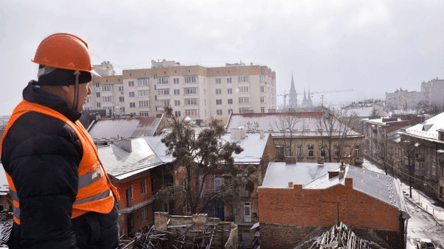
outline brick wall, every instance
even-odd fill
[[[330,188],[314,190],[310,189],[302,189],[302,185],[294,185],[293,189],[288,188],[272,189],[261,188],[258,190],[259,202],[259,222],[271,224],[272,223],[300,227],[330,227],[337,223],[339,214],[339,220],[351,228],[366,229],[393,232],[399,236],[402,225],[399,220],[398,209],[379,200],[357,191],[353,189],[353,183],[351,178],[346,178],[346,186],[340,184]],[[278,236],[268,236],[261,226],[261,237],[269,238],[273,241],[266,243],[287,243],[291,244],[293,239],[299,239],[298,235],[288,237],[288,241]],[[398,241],[399,237],[392,240]],[[277,232],[269,232],[274,235]],[[302,235],[306,232],[300,232]]]
[[[130,181],[123,183],[113,183],[116,187],[119,193],[120,197],[119,205],[119,209],[123,209],[128,207],[127,205],[127,201],[126,190],[130,188],[131,184],[133,187],[133,197],[131,200],[131,204],[132,206],[140,202],[147,200],[152,197],[152,194],[151,177],[149,173],[148,174],[140,177],[131,181]],[[140,182],[143,180],[147,181],[146,182],[146,192],[145,194],[141,194],[141,189]]]

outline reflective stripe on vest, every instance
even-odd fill
[[[31,111],[41,113],[58,119],[64,122],[73,129],[82,145],[83,152],[83,156],[78,168],[79,175],[78,188],[78,192],[73,207],[71,218],[77,217],[91,211],[105,214],[110,212],[114,205],[114,200],[113,193],[118,200],[119,198],[117,190],[111,183],[99,159],[98,153],[93,141],[89,134],[84,128],[79,121],[73,122],[61,114],[50,108],[23,100],[14,110],[9,121],[0,144],[0,154],[2,147],[3,141],[9,129],[16,120],[23,114]],[[6,173],[10,189],[10,193],[13,203],[14,221],[20,225],[20,204],[17,192],[11,177]]]

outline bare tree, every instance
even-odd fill
[[[337,153],[336,158],[342,158],[345,147],[350,147],[349,154],[351,161],[357,156],[353,152],[361,146],[359,139],[355,141],[351,139],[363,137],[351,128],[358,125],[359,119],[354,113],[348,116],[345,110],[341,109],[329,108],[331,109],[326,110],[324,116],[316,121],[317,133],[321,139],[321,146],[325,148],[328,155],[328,161],[333,163],[333,154]]]
[[[285,157],[290,157],[297,158],[296,152],[292,149],[294,148],[295,139],[299,134],[299,138],[304,131],[299,132],[297,129],[297,125],[300,121],[301,117],[297,116],[295,112],[290,112],[278,116],[274,124],[275,128],[279,131],[279,135],[277,135],[275,140],[275,144],[277,148],[283,150],[278,153],[277,158],[278,161],[285,161]]]
[[[178,206],[185,206],[191,213],[195,213],[200,209],[217,200],[231,200],[239,198],[239,188],[244,187],[251,193],[257,180],[253,173],[257,169],[253,166],[247,167],[236,165],[234,163],[233,153],[239,154],[244,150],[235,143],[220,140],[225,133],[225,129],[214,120],[210,123],[209,128],[203,129],[197,136],[193,129],[186,125],[185,121],[172,115],[172,107],[165,107],[165,113],[171,117],[171,127],[172,131],[163,138],[162,142],[167,146],[169,154],[176,158],[174,163],[180,166],[180,171],[183,177],[176,175],[176,184],[173,186],[168,186],[159,190],[159,196],[170,196],[174,195]],[[223,169],[225,174],[230,175],[230,180],[224,181],[219,190],[212,193],[204,194],[204,187],[206,177],[212,174],[216,169]]]

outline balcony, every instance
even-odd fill
[[[157,100],[167,100],[171,99],[171,95],[157,95]]]

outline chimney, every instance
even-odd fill
[[[329,176],[329,180],[330,179],[339,175],[339,172],[337,171],[330,171],[328,172]]]
[[[293,188],[294,186],[293,182],[288,182],[288,186],[289,188]]]
[[[236,128],[233,128],[231,131],[231,139],[235,141],[236,142],[238,142],[240,139],[240,133],[239,135],[240,131]]]
[[[346,165],[345,167],[344,162],[341,162],[341,164],[339,174],[339,179],[343,179],[345,175],[345,169]]]
[[[206,228],[207,218],[207,214],[205,213],[200,213],[196,214],[193,214],[192,216],[192,220],[193,224],[191,228],[193,230],[205,230]]]
[[[264,131],[262,130],[260,130],[260,139],[263,139],[264,137]]]
[[[125,139],[121,138],[121,140],[117,140],[113,141],[113,145],[114,144],[118,146],[122,149],[130,153],[132,153],[132,146],[131,139]]]
[[[350,155],[349,155],[344,158],[344,162],[343,163],[345,162],[346,164],[350,164]]]
[[[168,224],[168,213],[166,212],[155,212],[154,215],[154,219],[155,227],[158,231],[159,230],[167,231],[168,227],[167,222]]]
[[[323,156],[319,156],[321,157],[318,157],[317,164],[318,162],[318,166],[323,166],[325,161],[325,160]]]
[[[240,139],[245,139],[246,137],[246,129],[243,127],[239,127],[241,136],[240,135]]]

